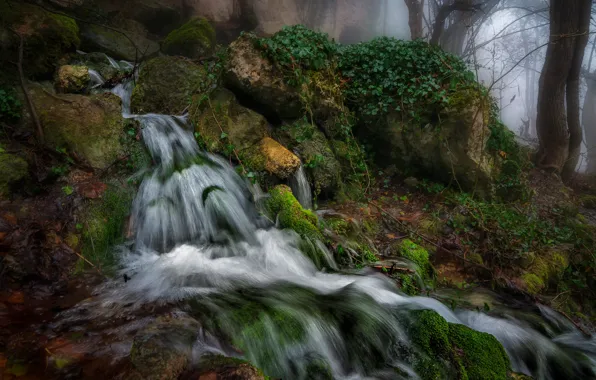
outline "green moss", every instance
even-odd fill
[[[427,250],[408,239],[405,239],[399,244],[398,249],[398,254],[403,257],[408,259],[413,262],[417,264],[422,272],[421,275],[424,277],[429,274],[431,267],[429,259],[429,254]]]
[[[509,359],[503,347],[495,337],[489,334],[475,331],[463,325],[455,324],[449,324],[449,336],[454,354],[461,363],[465,372],[461,373],[461,378],[491,380],[507,380],[510,367]]]
[[[535,274],[531,273],[524,273],[526,274],[522,275],[522,279],[524,282],[526,286],[526,290],[531,294],[537,294],[541,292],[545,287],[545,283],[544,282],[540,277]]]
[[[181,27],[171,32],[165,39],[162,44],[162,50],[165,54],[172,55],[180,55],[194,59],[204,57],[212,53],[214,49],[216,34],[213,28],[205,18],[199,17],[188,22]]]
[[[292,229],[302,236],[306,237],[312,240],[322,240],[322,235],[318,227],[318,219],[316,215],[309,210],[304,209],[296,199],[287,185],[278,185],[270,191],[270,198],[267,203],[267,208],[273,220],[277,218],[282,228]]]
[[[125,238],[125,233],[124,229],[130,210],[134,193],[134,189],[118,184],[108,186],[101,199],[92,200],[86,208],[82,217],[83,223],[83,242],[82,253],[84,257],[105,273],[110,271],[116,263],[116,257],[114,246],[123,242]],[[85,269],[86,263],[80,262],[78,266],[79,270]]]
[[[414,296],[419,294],[421,292],[420,291],[416,283],[416,281],[413,275],[405,274],[400,274],[398,277],[398,282],[399,280],[401,290],[406,294],[410,296]]]
[[[49,13],[49,17],[53,19],[61,29],[61,33],[60,34],[62,41],[65,46],[80,46],[79,28],[75,20],[67,16],[53,13]]]
[[[5,196],[9,196],[11,184],[12,185],[26,178],[28,174],[28,165],[26,161],[16,155],[4,153],[4,149],[0,145],[0,199]]]
[[[346,220],[342,218],[329,218],[325,220],[325,225],[331,229],[332,231],[338,235],[342,236],[346,236],[350,230],[351,226],[349,222]]]

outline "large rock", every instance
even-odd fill
[[[170,55],[181,55],[192,59],[196,59],[208,56],[212,54],[214,50],[216,41],[215,40],[216,36],[213,28],[205,18],[195,18],[174,31],[170,32],[163,42],[161,48],[163,53]]]
[[[183,57],[173,57],[165,56],[152,59],[141,66],[140,75],[132,95],[132,110],[136,113],[145,113],[180,114],[189,104],[190,100],[195,93],[200,92],[206,82],[207,73],[204,67]]]
[[[134,339],[130,355],[131,362],[137,373],[130,377],[135,378],[141,378],[153,380],[173,380],[178,378],[191,362],[193,344],[198,336],[200,327],[199,323],[192,318],[167,316],[161,317],[154,323],[137,334]]]
[[[388,115],[386,125],[378,124],[368,131],[375,134],[378,144],[378,150],[386,162],[395,163],[402,167],[414,168],[438,180],[448,182],[454,180],[466,190],[476,190],[477,194],[488,196],[492,193],[492,185],[498,174],[494,156],[486,150],[486,145],[491,133],[487,125],[488,115],[488,106],[482,103],[482,99],[476,91],[466,90],[452,97],[459,100],[453,103],[441,113],[441,121],[435,125],[429,124],[421,126],[404,124],[402,114],[394,113]]]
[[[81,34],[82,43],[81,48],[86,51],[97,51],[102,52],[116,59],[122,59],[130,61],[139,61],[143,58],[154,56],[159,52],[159,44],[148,38],[147,32],[141,24],[133,20],[122,20],[121,25],[118,25],[118,29],[122,29],[122,33],[99,25],[91,24],[87,24],[82,27]]]
[[[121,140],[124,129],[120,99],[115,95],[108,93],[90,96],[67,94],[57,96],[52,94],[40,85],[35,85],[30,88],[29,92],[35,107],[38,111],[47,144],[53,149],[57,147],[64,147],[96,169],[102,169],[107,167],[120,157],[123,151]]]
[[[246,35],[241,37],[229,46],[229,55],[225,75],[225,80],[228,86],[237,90],[253,100],[267,108],[267,111],[272,112],[283,118],[299,118],[302,114],[302,106],[298,91],[290,86],[285,82],[283,73],[272,64],[255,46],[250,36]]]
[[[1,9],[2,15],[0,20],[6,21],[10,26],[14,30],[24,38],[24,68],[27,75],[36,78],[50,78],[54,72],[58,61],[65,55],[76,50],[80,44],[78,24],[72,18],[48,12],[36,6],[11,2],[11,6],[5,11]],[[16,61],[16,53],[19,43],[19,39],[10,33],[6,44],[15,52],[10,60]]]
[[[83,93],[87,88],[90,81],[90,75],[86,66],[74,65],[64,65],[59,68],[56,74],[55,85],[56,91],[60,93]]]
[[[239,151],[242,151],[258,143],[263,138],[268,136],[268,122],[262,115],[240,105],[233,93],[225,89],[218,89],[211,94],[208,101],[203,101],[201,106],[191,107],[190,115],[199,139],[210,152],[222,153],[230,143]]]
[[[28,174],[28,166],[27,162],[18,156],[12,154],[6,153],[0,145],[0,199],[9,195],[11,186],[26,178]]]
[[[247,163],[251,169],[258,172],[265,171],[281,179],[286,179],[296,172],[299,168],[301,163],[300,159],[278,142],[268,137],[264,137],[259,144],[254,146],[245,153]]]

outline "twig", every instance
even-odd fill
[[[18,36],[20,40],[18,56],[19,56],[18,62],[16,64],[18,69],[20,80],[21,87],[25,97],[30,112],[35,123],[38,136],[38,142],[43,145],[44,141],[44,136],[42,127],[38,116],[33,103],[27,89],[26,82],[23,69],[23,62],[24,40],[23,36],[12,29],[10,29],[14,34]]]
[[[83,260],[88,264],[94,268],[99,274],[103,275],[103,274],[97,266],[96,266],[82,255],[77,252],[73,249],[71,249],[73,253]]]

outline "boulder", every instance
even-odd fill
[[[64,65],[57,70],[55,81],[55,88],[58,93],[83,93],[87,88],[90,81],[89,69],[86,66]]]
[[[192,318],[184,316],[179,317],[167,316],[160,318],[148,327],[138,332],[134,339],[130,354],[130,359],[138,378],[162,380],[177,379],[191,362],[192,354],[192,347],[199,333],[200,324]]]
[[[228,144],[233,145],[238,151],[242,151],[260,142],[263,137],[268,137],[268,121],[261,115],[240,105],[232,92],[221,88],[214,91],[210,96],[209,101],[203,101],[200,105],[195,103],[202,99],[201,95],[196,95],[190,110],[190,116],[195,128],[198,137],[208,150],[212,152],[222,153]]]
[[[213,28],[205,18],[195,18],[174,31],[170,32],[163,42],[161,48],[163,53],[169,55],[179,55],[193,59],[197,59],[211,55],[214,50],[216,42],[215,30]]]
[[[136,113],[146,113],[179,114],[186,109],[193,95],[201,91],[207,80],[207,72],[203,66],[195,63],[183,57],[162,56],[149,60],[141,66],[139,78],[132,94],[132,110]]]
[[[10,189],[11,185],[15,184],[24,179],[28,176],[28,163],[20,157],[13,154],[5,153],[4,149],[0,145],[0,198],[10,195]]]
[[[131,69],[120,63],[114,60],[110,61],[110,59],[105,53],[97,52],[93,52],[91,53],[74,55],[69,62],[70,65],[82,65],[88,67],[88,69],[96,71],[105,81],[113,81],[130,72]]]
[[[75,20],[69,17],[48,12],[36,6],[25,4],[11,3],[11,5],[1,17],[9,24],[11,28],[21,35],[24,40],[24,55],[23,62],[25,73],[29,76],[35,78],[50,78],[55,70],[57,62],[67,54],[76,50],[80,46],[79,28]],[[10,47],[16,52],[20,40],[11,34],[5,45]],[[14,55],[12,60],[17,60]]]
[[[106,168],[121,156],[123,149],[121,141],[124,131],[124,121],[122,117],[121,103],[120,98],[110,93],[88,96],[69,94],[57,96],[52,94],[40,85],[31,85],[29,92],[35,107],[38,111],[40,120],[44,131],[46,142],[52,149],[59,147],[65,148],[94,168],[99,169]]]
[[[291,119],[300,117],[302,113],[302,106],[298,91],[287,84],[284,79],[283,73],[272,64],[255,46],[252,37],[248,35],[244,35],[232,43],[228,50],[229,56],[224,75],[224,80],[229,87],[243,94],[257,103],[265,107],[268,112],[275,113],[278,117]]]
[[[117,26],[123,33],[98,25],[92,24],[87,24],[82,27],[81,34],[82,43],[81,48],[86,51],[97,51],[102,52],[116,59],[122,59],[130,61],[139,61],[143,58],[154,56],[159,52],[159,44],[149,39],[146,31],[141,24],[133,20],[122,20],[121,24]]]
[[[278,142],[269,137],[265,137],[256,145],[250,148],[245,154],[247,165],[254,171],[258,172],[265,171],[281,179],[286,179],[296,172],[299,168],[301,163],[300,159]]]
[[[290,188],[285,185],[278,185],[270,191],[270,197],[267,203],[266,209],[269,215],[272,220],[277,220],[282,228],[287,228],[293,230],[302,236],[311,239],[323,241],[322,234],[319,229],[319,224],[317,216],[311,211],[303,208],[293,194]]]
[[[460,94],[453,95],[453,99],[459,99],[441,112],[440,120],[437,124],[415,125],[404,123],[402,115],[398,113],[390,113],[384,126],[379,122],[368,131],[375,135],[378,143],[377,149],[383,161],[405,168],[413,168],[439,181],[450,182],[455,179],[464,190],[475,190],[477,195],[492,196],[492,185],[498,176],[498,170],[494,156],[485,148],[491,133],[487,124],[489,107],[481,102],[481,98],[477,92],[472,90],[462,90]]]
[[[299,156],[307,171],[310,180],[313,185],[315,192],[330,194],[336,191],[340,183],[341,172],[342,168],[335,156],[328,141],[323,133],[314,125],[303,119],[290,124],[286,124],[276,131],[276,135],[283,144]]]

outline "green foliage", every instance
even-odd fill
[[[296,85],[303,83],[303,75],[305,70],[320,70],[329,66],[330,61],[337,51],[337,46],[334,42],[330,41],[327,35],[322,33],[316,32],[307,28],[302,25],[285,26],[280,32],[269,38],[255,39],[256,46],[264,52],[266,56],[287,72],[292,74],[290,83]]]
[[[421,276],[425,277],[430,273],[431,267],[429,260],[429,254],[427,250],[407,238],[400,243],[398,247],[398,251],[399,255],[417,264],[421,271]]]
[[[12,122],[16,121],[21,118],[21,113],[22,105],[13,89],[0,87],[0,121],[8,122]]]
[[[404,41],[386,37],[380,37],[369,42],[346,46],[340,49],[338,67],[346,81],[346,94],[349,102],[363,119],[371,122],[392,111],[404,112],[408,116],[418,120],[424,115],[420,112],[450,105],[450,95],[463,86],[477,86],[473,73],[468,70],[462,60],[422,41]]]

